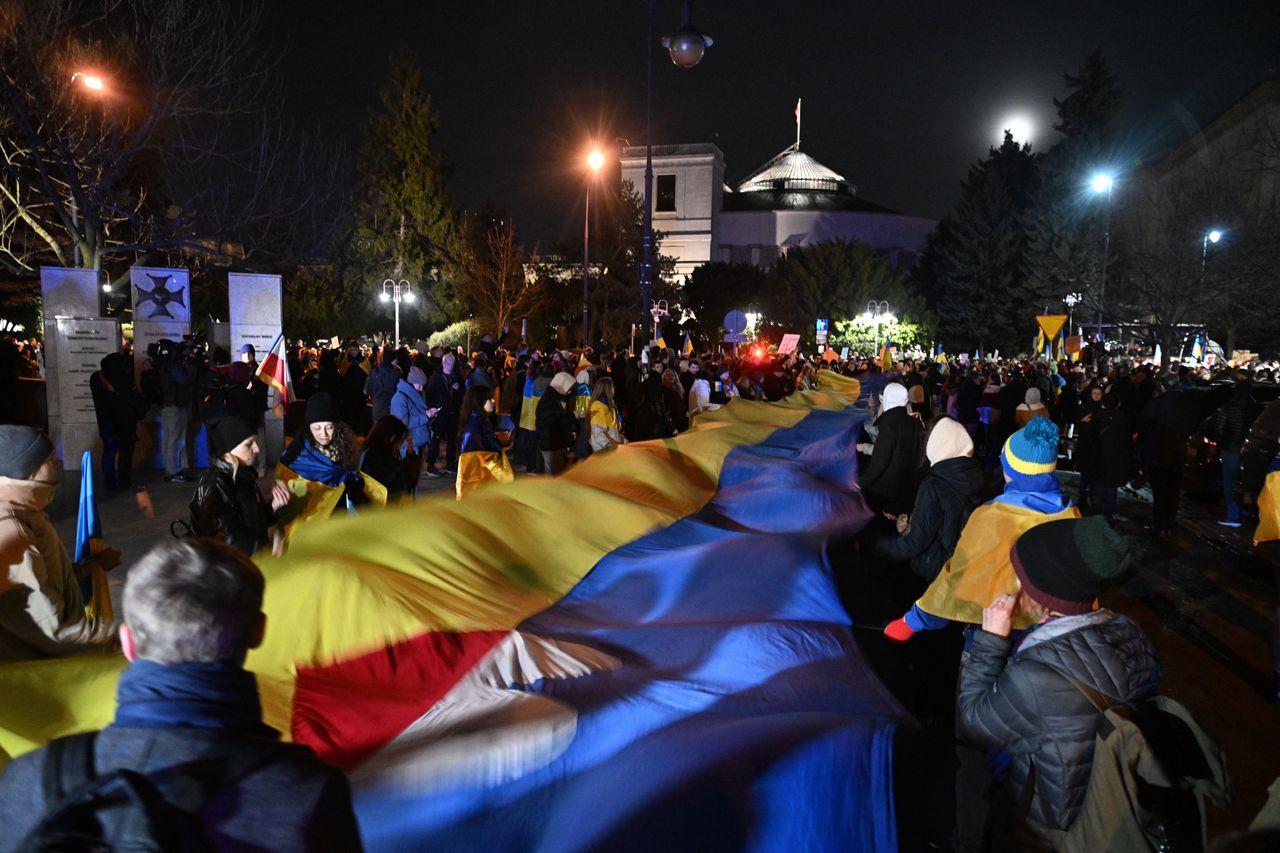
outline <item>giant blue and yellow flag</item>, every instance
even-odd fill
[[[266,578],[267,637],[246,663],[257,676],[267,722],[349,772],[364,844],[371,850],[545,850],[630,849],[895,850],[891,763],[893,732],[907,717],[870,671],[855,644],[820,545],[823,535],[859,530],[872,517],[858,489],[854,447],[866,413],[853,409],[858,382],[823,371],[817,389],[774,403],[735,400],[673,439],[632,443],[592,457],[560,476],[489,485],[461,502],[439,499],[304,526],[283,558],[258,557]],[[124,661],[98,656],[0,667],[0,695],[25,697],[0,705],[0,749],[14,756],[58,734],[104,725],[112,720],[114,680]]]

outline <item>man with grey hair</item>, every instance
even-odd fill
[[[211,849],[357,850],[361,847],[345,775],[320,761],[308,747],[278,742],[279,733],[263,724],[256,681],[243,667],[248,650],[261,644],[267,623],[262,607],[264,580],[256,565],[235,549],[212,540],[190,539],[157,546],[130,570],[124,592],[124,623],[119,630],[122,650],[131,663],[119,681],[115,723],[100,732],[64,738],[15,760],[0,777],[0,853],[17,849],[32,835],[47,839],[51,832],[77,831],[76,844],[106,843],[109,848],[136,839],[141,810],[155,834],[169,837],[163,849],[194,840]]]

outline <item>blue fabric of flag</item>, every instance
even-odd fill
[[[567,596],[521,625],[520,631],[602,649],[624,661],[616,670],[573,679],[545,679],[530,689],[577,710],[577,732],[568,748],[544,766],[497,786],[452,789],[423,798],[405,797],[392,782],[357,791],[356,807],[366,845],[370,850],[807,850],[896,851],[891,764],[893,731],[910,719],[873,674],[856,645],[821,547],[827,534],[857,531],[872,517],[856,485],[855,444],[866,413],[851,408],[843,412],[816,412],[760,444],[734,449],[724,462],[715,496],[701,511],[609,553]]]

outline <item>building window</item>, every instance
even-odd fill
[[[676,176],[672,174],[656,175],[656,182],[655,212],[676,212]]]

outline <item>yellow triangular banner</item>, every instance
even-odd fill
[[[1036,320],[1039,326],[1043,331],[1046,337],[1050,340],[1054,339],[1065,324],[1068,318],[1068,315],[1037,315]]]

